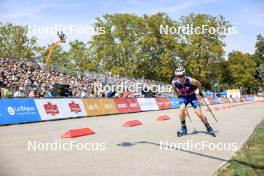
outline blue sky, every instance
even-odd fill
[[[33,1],[25,0],[0,0],[0,22],[4,23],[9,22],[15,24],[26,25],[49,26],[54,26],[55,24],[66,25],[75,25],[90,26],[94,21],[95,17],[99,17],[107,13],[133,13],[139,15],[146,14],[150,15],[157,12],[165,12],[172,18],[176,20],[181,16],[187,15],[191,13],[207,13],[215,16],[222,15],[234,26],[238,28],[238,35],[229,35],[225,40],[226,45],[225,50],[227,53],[233,50],[238,50],[245,52],[253,53],[255,49],[256,35],[260,33],[264,35],[264,1],[262,0],[211,0],[147,0],[94,0],[96,1],[89,0],[85,1],[77,0],[37,0]],[[39,34],[38,36],[40,45],[45,45],[56,40],[56,34],[52,35]],[[91,35],[79,34],[69,34],[67,37],[68,41],[76,39],[87,41]]]

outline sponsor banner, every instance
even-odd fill
[[[207,97],[205,98],[203,98],[207,105],[210,105],[211,104]],[[202,101],[203,101],[203,100],[202,99]],[[204,103],[204,105],[205,105],[205,104]]]
[[[240,90],[238,89],[229,89],[231,90],[227,90],[227,97],[233,97],[240,98],[241,97]]]
[[[211,105],[215,104],[214,103],[214,98],[212,97],[207,97],[208,100]]]
[[[233,99],[232,98],[228,98],[230,103],[233,103]]]
[[[229,99],[227,98],[223,98],[225,104],[226,103],[230,103]]]
[[[118,113],[118,111],[114,102],[112,99],[84,99],[82,100],[85,107],[86,111],[89,116],[94,116],[106,114],[113,114]]]
[[[116,107],[115,103],[113,99],[99,99],[100,107],[102,108],[103,112],[103,114],[114,114],[118,113],[118,111]]]
[[[85,107],[85,109],[88,115],[91,116],[102,115],[103,113],[103,111],[101,107],[100,106],[99,99],[84,99],[82,100]]]
[[[117,98],[119,99],[114,99],[114,101],[116,105],[116,107],[119,113],[125,113],[132,112],[132,111],[129,106],[128,101],[127,103],[126,98]]]
[[[264,99],[261,97],[254,96],[254,101],[262,101]]]
[[[252,96],[248,96],[247,99],[247,101],[254,101],[254,97]]]
[[[214,98],[213,101],[214,104],[220,104],[221,103],[219,98]]]
[[[219,98],[220,103],[223,104],[225,103],[223,98]]]
[[[246,97],[243,97],[242,99],[243,103],[245,101],[247,101]]]
[[[9,124],[13,124],[27,122],[40,121],[41,119],[37,108],[35,104],[34,99],[0,99],[0,125]]]
[[[38,109],[42,120],[62,119],[65,118],[74,117],[87,116],[86,112],[81,99],[71,99],[67,98],[69,99],[36,99],[34,100],[36,105]]]
[[[139,104],[142,111],[153,110],[159,110],[159,108],[156,102],[155,98],[137,98],[137,100]]]
[[[140,105],[138,103],[136,98],[126,98],[126,102],[128,103],[129,107],[131,110],[131,112],[140,112],[141,110]]]
[[[155,98],[156,102],[159,107],[159,109],[168,109],[172,108],[171,105],[171,104],[168,98]]]
[[[179,108],[179,99],[177,98],[169,98],[170,103],[172,108]]]
[[[232,98],[233,102],[240,102],[240,99],[238,98]]]

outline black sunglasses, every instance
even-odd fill
[[[178,75],[177,78],[183,78],[185,76],[183,75]]]

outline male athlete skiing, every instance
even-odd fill
[[[180,107],[179,111],[179,115],[181,122],[181,126],[182,124],[181,130],[177,131],[177,136],[182,136],[187,134],[187,128],[185,122],[185,114],[186,106],[190,103],[193,107],[195,110],[195,112],[204,124],[206,128],[208,133],[213,136],[215,136],[215,134],[213,130],[209,124],[205,115],[202,111],[198,100],[195,94],[195,90],[197,87],[199,91],[199,95],[203,97],[202,89],[201,87],[201,83],[198,81],[189,77],[185,76],[185,69],[181,67],[180,67],[176,69],[175,73],[175,77],[172,82],[172,86],[179,99],[179,103]]]

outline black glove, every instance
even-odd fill
[[[199,91],[199,95],[202,97],[204,97],[204,95],[202,91]]]

